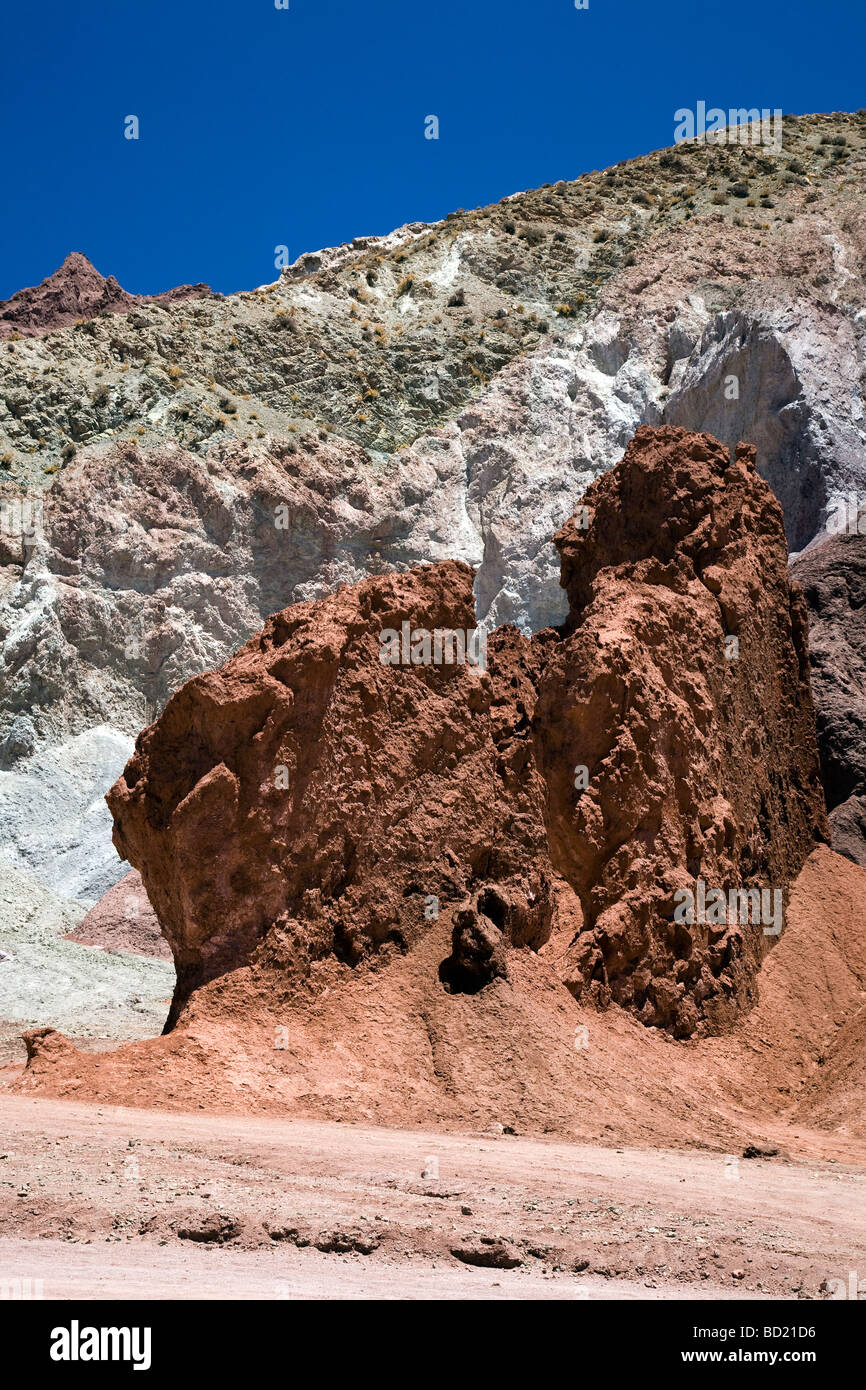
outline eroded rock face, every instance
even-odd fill
[[[809,613],[812,676],[823,777],[834,850],[866,867],[866,511],[846,506],[845,524],[838,534],[827,536],[797,559],[791,569],[802,586]]]
[[[638,430],[621,463],[587,490],[584,515],[571,520],[556,537],[570,608],[566,639],[550,654],[536,712],[536,744],[549,790],[550,845],[554,865],[572,884],[584,904],[584,926],[571,954],[574,988],[592,984],[651,1023],[690,1036],[700,1017],[720,1026],[751,999],[752,981],[769,942],[761,923],[678,921],[678,890],[757,888],[784,894],[818,839],[826,835],[809,679],[806,612],[799,588],[789,582],[781,508],[756,472],[753,448],[740,444],[734,460],[714,438],[666,427]]]
[[[138,868],[177,961],[178,987],[168,1027],[194,988],[255,958],[298,984],[326,954],[356,966],[410,950],[441,913],[452,923],[452,951],[438,971],[443,987],[470,995],[507,976],[509,950],[544,945],[561,909],[560,874],[581,899],[586,919],[566,957],[569,987],[630,1006],[643,1020],[685,1036],[727,1023],[749,1000],[755,974],[770,940],[758,924],[686,925],[674,921],[675,892],[703,877],[709,887],[785,890],[825,827],[808,673],[805,612],[799,591],[789,583],[780,508],[743,446],[734,461],[712,437],[669,427],[640,430],[620,464],[589,491],[587,530],[571,522],[557,537],[570,612],[566,626],[526,637],[512,627],[497,628],[488,639],[486,667],[429,662],[384,663],[382,632],[473,631],[473,570],[449,561],[363,582],[277,613],[220,671],[188,681],[139,739],[135,755],[109,794],[117,850]],[[576,788],[576,768],[586,768],[587,788]]]
[[[393,665],[382,663],[380,634],[410,622],[413,630],[467,631],[475,628],[471,568],[452,562],[362,583],[323,600],[284,609],[220,671],[191,680],[170,700],[161,718],[140,736],[135,755],[109,794],[118,851],[138,868],[175,955],[179,982],[171,1019],[194,987],[248,960],[263,937],[274,961],[292,978],[302,979],[313,961],[329,952],[353,964],[376,953],[409,950],[431,919],[456,904],[484,919],[510,945],[540,947],[551,928],[551,884],[542,813],[544,789],[532,762],[530,723],[533,679],[543,647],[506,628],[492,640],[487,671],[468,664]],[[483,949],[464,948],[461,926],[455,939],[454,989],[464,989],[464,957],[471,956],[473,979],[484,981],[501,968],[502,952],[485,962]]]

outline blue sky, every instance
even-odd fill
[[[273,0],[88,0],[8,4],[0,23],[4,70],[0,101],[3,204],[0,214],[0,298],[51,273],[70,250],[81,250],[133,292],[157,292],[179,282],[203,280],[226,292],[275,279],[274,247],[285,244],[291,255],[496,200],[505,194],[601,167],[672,142],[675,110],[703,99],[710,106],[780,108],[786,112],[853,110],[866,106],[866,0],[789,0],[744,6],[721,0],[685,5],[663,0],[590,0],[586,11],[566,0],[289,0],[289,10],[276,10]],[[138,115],[140,139],[124,139],[124,117]],[[427,115],[439,117],[439,140],[423,138]]]

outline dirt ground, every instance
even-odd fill
[[[172,1034],[103,1051],[105,1040],[90,1037],[81,1051],[55,1031],[37,1039],[29,1065],[17,1059],[0,1071],[0,1292],[41,1280],[45,1297],[242,1298],[826,1298],[833,1283],[866,1282],[866,1133],[863,1107],[866,1022],[866,871],[822,848],[811,857],[793,892],[786,931],[762,968],[757,1004],[728,1035],[680,1043],[619,1010],[591,1011],[570,997],[546,953],[515,952],[508,979],[473,996],[452,996],[430,984],[447,943],[432,931],[423,946],[375,972],[336,971],[308,998],[272,998],[242,969],[203,990],[204,1001]]]
[[[416,947],[379,968],[357,969],[332,961],[318,964],[304,989],[285,986],[279,969],[243,967],[199,989],[174,1032],[107,1051],[81,1051],[56,1031],[36,1038],[26,1070],[18,1060],[0,1072],[0,1092],[153,1110],[332,1121],[401,1130],[483,1131],[496,1122],[521,1136],[556,1137],[603,1146],[739,1152],[751,1141],[803,1156],[866,1164],[866,1115],[863,1108],[866,1014],[866,871],[822,847],[811,856],[792,891],[785,931],[761,968],[757,1003],[728,1034],[681,1042],[640,1023],[623,1008],[596,1009],[574,999],[557,974],[558,940],[538,954],[527,949],[510,953],[508,977],[472,995],[448,994],[437,975],[452,940],[447,922],[436,923]]]
[[[383,1129],[328,1122],[164,1113],[7,1095],[0,1098],[0,1289],[14,1280],[41,1280],[44,1298],[651,1298],[826,1298],[822,1284],[866,1269],[866,1167],[855,1163],[593,1146],[493,1133],[476,1135]]]

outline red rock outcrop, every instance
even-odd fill
[[[754,449],[739,444],[734,460],[714,438],[667,427],[639,429],[620,464],[589,487],[580,512],[556,536],[570,608],[566,637],[549,654],[536,713],[536,745],[549,792],[549,827],[552,861],[581,897],[585,921],[571,953],[572,987],[593,989],[636,1011],[644,1021],[688,1037],[702,1019],[719,1028],[752,1001],[753,978],[782,921],[775,911],[815,844],[827,836],[808,671],[808,628],[802,592],[789,580],[781,506],[755,470]],[[760,921],[742,921],[739,898],[735,914],[709,909],[706,924],[681,920],[701,880],[706,890],[767,892]]]
[[[107,799],[116,821],[115,845],[138,869],[176,957],[178,984],[170,1022],[195,986],[248,960],[263,937],[268,954],[288,977],[302,979],[315,959],[330,953],[353,964],[377,954],[407,951],[439,912],[460,906],[453,955],[442,971],[450,988],[471,991],[502,970],[500,940],[514,946],[541,946],[551,929],[551,879],[543,821],[544,787],[533,764],[531,730],[533,684],[546,643],[527,643],[511,628],[498,632],[488,653],[488,672],[468,664],[388,665],[380,660],[382,630],[463,631],[475,629],[471,568],[448,561],[338,590],[332,597],[284,609],[220,671],[191,680],[170,700],[160,719],[139,737],[136,753]]]
[[[105,313],[125,313],[151,302],[158,303],[190,298],[215,297],[207,284],[183,285],[154,296],[140,296],[126,292],[114,276],[104,277],[81,252],[73,252],[67,256],[60,267],[37,286],[20,289],[6,301],[0,301],[0,340],[16,333],[24,337],[33,337]]]
[[[786,890],[826,827],[818,769],[802,596],[789,582],[781,511],[744,445],[733,460],[713,438],[670,427],[640,430],[619,465],[588,490],[584,529],[572,521],[557,537],[571,612],[566,627],[525,638],[514,628],[497,629],[488,639],[486,667],[431,662],[422,642],[404,664],[384,664],[382,632],[470,632],[475,626],[471,569],[451,561],[371,580],[277,614],[221,670],[189,681],[138,739],[135,755],[109,794],[118,851],[138,868],[177,961],[178,985],[167,1028],[173,1028],[192,990],[251,961],[298,988],[323,957],[374,970],[417,946],[441,913],[452,927],[450,954],[440,962],[435,988],[471,994],[508,975],[511,952],[539,948],[583,909],[584,923],[560,959],[571,992],[616,1000],[650,1023],[684,1036],[723,1026],[751,1001],[753,980],[772,938],[757,924],[677,921],[675,894],[703,879],[709,888]]]

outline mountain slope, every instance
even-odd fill
[[[639,424],[666,422],[756,444],[758,468],[782,501],[790,548],[801,551],[824,525],[828,503],[840,492],[866,492],[863,410],[866,243],[862,214],[866,128],[862,114],[787,118],[782,149],[687,144],[467,212],[303,257],[272,285],[224,298],[121,304],[78,323],[0,343],[0,769],[16,864],[29,852],[27,826],[36,759],[56,756],[58,777],[75,777],[71,741],[106,726],[121,748],[188,677],[217,666],[276,610],[370,575],[455,558],[476,566],[476,612],[488,627],[512,621],[528,632],[562,621],[566,608],[552,536],[575,510],[588,484],[615,463]],[[70,844],[89,843],[76,824],[66,827]]]

